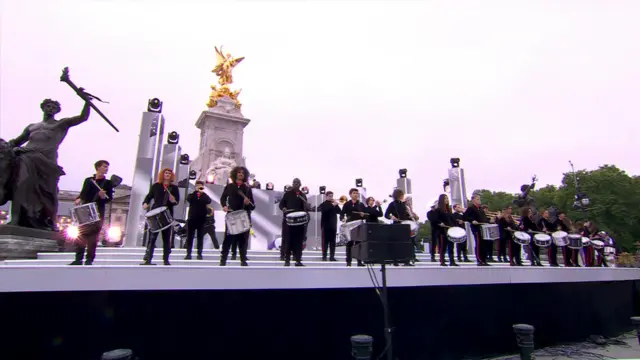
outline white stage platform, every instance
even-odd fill
[[[219,251],[211,250],[204,252],[205,260],[183,260],[186,252],[182,249],[174,249],[171,256],[172,266],[140,266],[144,248],[100,248],[93,266],[67,266],[74,258],[74,253],[42,253],[34,260],[7,260],[0,265],[0,292],[142,290],[298,289],[349,288],[361,288],[372,287],[372,281],[367,267],[345,267],[344,253],[337,253],[338,262],[322,262],[320,252],[306,251],[303,260],[307,267],[284,267],[277,251],[249,251],[249,267],[239,267],[239,261],[231,261],[227,267],[218,267]],[[460,267],[441,267],[438,262],[431,262],[429,254],[419,254],[421,261],[414,267],[398,267],[388,266],[388,284],[392,287],[504,284],[587,282],[640,280],[640,269],[630,268],[590,268],[512,267],[504,263],[494,263],[488,267],[478,267],[473,263],[462,263]],[[374,266],[374,274],[381,282],[380,266]],[[155,259],[161,263],[162,249],[157,249]]]

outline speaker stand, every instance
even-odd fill
[[[393,360],[392,334],[393,330],[390,324],[390,317],[388,301],[387,273],[386,268],[386,264],[382,263],[381,267],[382,279],[382,300],[384,315],[384,326],[386,346],[386,350],[387,360]]]

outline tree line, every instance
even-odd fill
[[[631,176],[614,165],[606,165],[592,171],[582,170],[564,174],[561,186],[548,185],[530,192],[530,196],[534,198],[538,210],[543,211],[544,209],[555,208],[566,213],[568,218],[574,223],[589,220],[594,222],[600,230],[606,231],[615,241],[622,251],[633,252],[636,248],[636,244],[640,239],[640,176]],[[507,206],[512,206],[514,210],[514,215],[520,215],[520,209],[513,203],[519,194],[514,194],[500,191],[496,192],[485,189],[473,191],[482,197],[482,203],[488,206],[491,212],[501,211]],[[576,206],[576,176],[581,191],[590,199],[588,207]],[[420,230],[420,237],[430,237],[430,227],[428,221]]]

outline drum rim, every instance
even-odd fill
[[[545,241],[551,239],[553,238],[550,235],[546,234],[535,234],[534,239],[543,240]],[[540,238],[543,237],[543,239]]]
[[[158,207],[150,210],[144,215],[147,216],[153,216],[161,213],[169,209],[167,208],[169,207],[163,206],[162,207]]]
[[[560,238],[564,237],[568,237],[569,234],[567,232],[563,231],[556,231],[552,233],[552,237],[556,237]],[[556,236],[557,235],[559,236]]]
[[[522,240],[526,240],[525,239],[530,241],[531,239],[531,235],[523,231],[516,231],[514,234],[515,237]],[[525,238],[521,238],[517,235],[523,235],[524,237]]]

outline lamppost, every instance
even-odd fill
[[[586,217],[586,212],[590,204],[590,200],[586,193],[581,191],[579,183],[579,179],[574,167],[573,162],[569,161],[574,177],[574,181],[576,192],[573,205],[574,209],[578,209],[583,213],[583,217]]]

